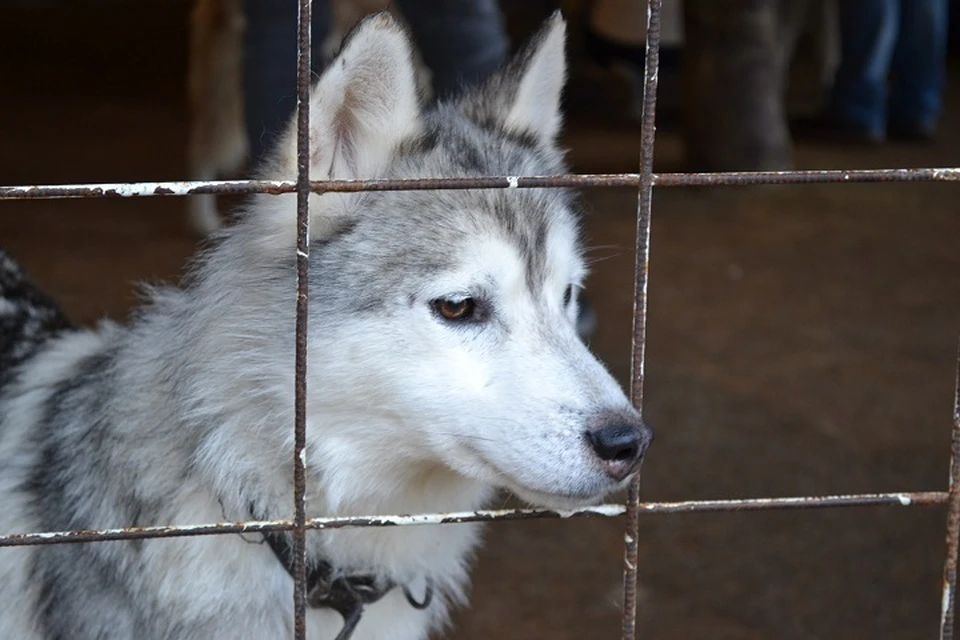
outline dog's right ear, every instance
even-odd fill
[[[340,52],[329,64],[312,90],[309,106],[310,158],[310,180],[341,179],[375,179],[381,176],[398,144],[419,130],[421,111],[411,41],[405,28],[385,11],[363,19],[346,38]],[[278,240],[281,246],[288,246],[294,241],[296,230],[290,215],[295,210],[289,203],[292,195],[260,197],[253,217],[259,238],[274,247],[271,239]],[[297,176],[297,119],[294,115],[270,163],[263,168],[261,178],[292,180]],[[311,205],[314,237],[323,236],[328,216],[319,214],[315,195]],[[332,206],[338,199],[331,193],[325,198]]]
[[[415,132],[419,124],[420,108],[411,41],[406,31],[389,13],[381,12],[363,20],[346,39],[341,51],[322,74],[312,93],[310,104],[310,172],[312,180],[331,179],[370,179],[378,177],[387,165],[394,150],[400,142]],[[296,161],[296,131],[288,139],[287,154]]]
[[[375,179],[387,164],[394,149],[399,142],[416,131],[420,120],[420,106],[411,41],[404,27],[385,11],[365,18],[348,34],[338,55],[329,63],[312,89],[309,105],[310,157],[310,180],[339,179]],[[264,167],[261,178],[295,180],[297,172],[297,118],[293,115],[269,163]]]

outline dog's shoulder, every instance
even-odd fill
[[[0,390],[7,383],[17,367],[32,354],[41,344],[52,336],[71,327],[67,318],[52,298],[33,283],[22,267],[7,253],[0,248]]]

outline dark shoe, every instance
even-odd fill
[[[639,121],[642,109],[646,52],[644,45],[638,46],[624,45],[597,33],[588,27],[584,31],[584,44],[586,54],[595,65],[607,70],[620,69],[628,74],[632,86],[634,118]],[[672,129],[678,127],[680,119],[679,96],[680,50],[671,48],[661,48],[659,55],[659,70],[657,124],[661,129]]]
[[[910,143],[915,143],[928,144],[934,142],[936,130],[935,127],[922,125],[891,122],[888,126],[888,135],[891,140]]]
[[[598,34],[587,26],[584,35],[584,43],[586,52],[594,62],[604,67],[609,67],[619,63],[628,67],[642,78],[645,66],[645,48],[641,46],[634,46],[624,45]]]
[[[861,146],[875,146],[886,142],[886,136],[884,132],[874,130],[830,116],[821,114],[816,116],[795,120],[790,124],[791,133],[796,140]]]

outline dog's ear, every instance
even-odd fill
[[[387,164],[396,145],[416,130],[419,121],[420,109],[412,46],[406,30],[388,13],[382,12],[364,19],[346,39],[340,52],[322,74],[312,93],[310,103],[310,175],[312,180],[331,179],[376,178]],[[288,155],[296,160],[296,135],[293,131],[288,138]]]
[[[346,38],[340,52],[329,64],[312,90],[309,106],[310,158],[310,179],[374,179],[381,176],[398,144],[417,131],[420,125],[421,110],[413,60],[413,49],[406,29],[388,13],[382,12],[362,20]],[[268,247],[289,246],[295,237],[296,227],[291,221],[293,193],[279,196],[256,196],[247,217],[258,243]],[[259,170],[259,178],[293,180],[297,174],[297,118],[293,116],[271,159]],[[312,196],[311,213],[311,233],[314,238],[321,237],[340,223],[334,218],[343,212],[342,204],[350,199],[340,194],[325,194],[322,207],[319,196]]]
[[[520,74],[515,94],[505,119],[506,126],[516,130],[529,132],[543,140],[553,141],[559,133],[562,124],[561,97],[566,78],[565,44],[566,36],[566,23],[558,9],[550,18],[518,57]]]
[[[565,43],[566,39],[566,23],[558,9],[545,23],[531,40],[506,67],[490,80],[480,94],[480,104],[467,105],[467,110],[484,121],[495,119],[501,126],[518,133],[532,135],[543,143],[553,143],[560,131],[562,123],[561,99],[566,77]]]

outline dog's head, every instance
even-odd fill
[[[337,423],[309,446],[321,467],[348,458],[381,470],[398,460],[431,463],[480,481],[508,488],[531,503],[555,507],[593,502],[624,484],[638,467],[652,436],[617,384],[575,334],[578,299],[586,271],[571,194],[561,189],[505,189],[312,195],[311,307],[309,376],[311,421]],[[545,175],[566,170],[556,140],[561,124],[560,100],[565,77],[563,20],[557,13],[518,57],[483,86],[454,101],[426,110],[418,102],[410,41],[404,29],[384,13],[363,21],[319,80],[310,103],[311,179]],[[255,210],[260,241],[290,255],[294,246],[293,199],[264,196]],[[295,176],[295,131],[291,127],[266,175],[288,178]]]

